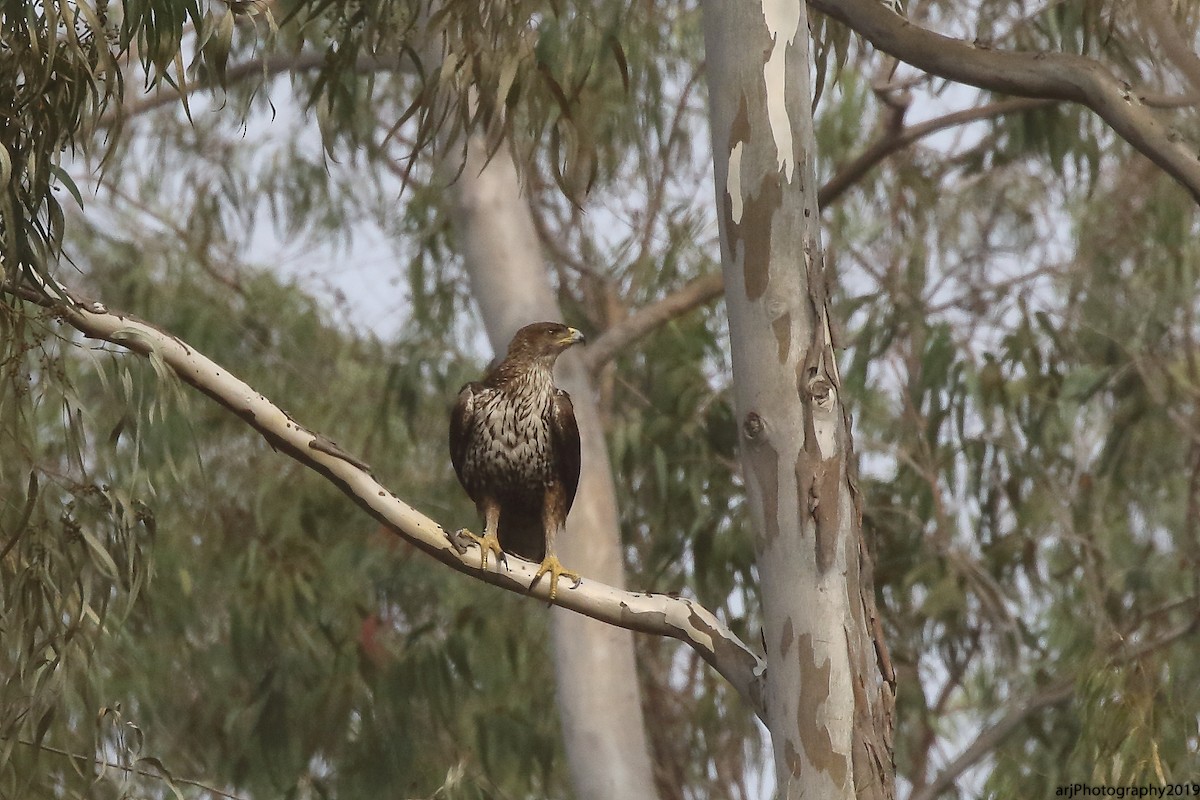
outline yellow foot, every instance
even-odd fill
[[[499,543],[497,536],[493,533],[486,533],[481,537],[464,528],[456,531],[450,538],[452,542],[460,554],[465,553],[465,548],[460,544],[463,538],[469,539],[479,545],[481,552],[481,568],[487,569],[488,555],[492,551],[496,554],[498,563],[507,566],[507,558]]]
[[[552,602],[556,596],[558,580],[562,575],[574,580],[574,586],[578,587],[582,580],[579,573],[564,569],[557,557],[553,555],[547,555],[540,565],[530,585],[531,590],[545,573],[549,573],[551,577],[549,598]]]

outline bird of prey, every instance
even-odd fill
[[[557,357],[570,346],[585,341],[580,331],[559,323],[541,322],[522,327],[514,336],[503,359],[486,373],[481,381],[468,383],[460,391],[450,420],[449,440],[451,459],[459,480],[484,520],[484,535],[467,534],[481,545],[481,566],[486,567],[489,551],[503,564],[507,552],[540,564],[531,587],[545,574],[550,573],[550,600],[555,598],[559,578],[565,574],[579,584],[580,574],[565,569],[554,554],[554,537],[564,526],[578,486],[580,470],[580,440],[570,395],[554,385],[552,371]]]

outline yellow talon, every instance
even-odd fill
[[[574,586],[578,587],[582,580],[579,573],[565,569],[555,555],[547,555],[540,565],[530,585],[531,590],[545,573],[551,574],[549,600],[552,601],[556,598],[557,584],[561,576],[566,576],[574,580]]]
[[[489,532],[481,536],[475,534],[465,530],[461,531],[480,546],[481,554],[481,569],[487,569],[488,557],[489,552],[495,552],[497,556],[497,562],[507,566],[507,562],[506,555],[501,547],[497,537],[494,533]]]

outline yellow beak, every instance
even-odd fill
[[[583,333],[577,329],[573,328],[568,328],[568,335],[560,340],[561,343],[568,346],[576,344],[581,344],[586,342],[586,339]]]

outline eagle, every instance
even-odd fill
[[[557,322],[539,322],[522,327],[512,338],[504,358],[490,369],[480,381],[467,383],[460,391],[450,419],[449,444],[452,463],[460,483],[474,503],[484,523],[483,536],[463,532],[481,546],[481,567],[486,568],[489,553],[494,551],[499,562],[506,565],[506,552],[540,564],[531,586],[550,573],[550,600],[555,599],[559,578],[565,574],[579,585],[580,574],[565,569],[554,554],[554,537],[563,528],[576,493],[580,472],[580,438],[570,395],[554,384],[552,370],[558,356],[570,346],[584,342],[582,332]]]

